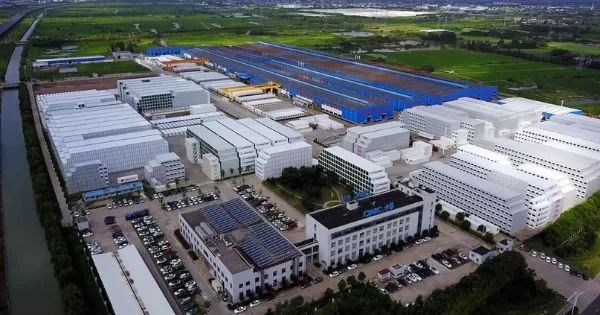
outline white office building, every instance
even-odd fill
[[[478,146],[503,154],[509,157],[514,165],[518,166],[525,163],[530,163],[561,172],[569,175],[570,180],[577,189],[577,197],[583,199],[600,189],[600,161],[596,159],[591,158],[571,152],[558,149],[542,144],[534,143],[523,143],[508,139],[502,138],[485,138],[477,142]]]
[[[298,168],[304,166],[308,167],[312,165],[312,146],[305,142],[295,142],[266,148],[261,150],[256,160],[255,169],[256,176],[263,180],[270,178],[277,178],[281,176],[282,170],[288,167],[294,167]]]
[[[39,95],[37,99],[41,119],[49,137],[52,150],[57,160],[59,168],[65,180],[68,192],[73,193],[104,188],[110,185],[109,173],[141,168],[156,155],[168,152],[168,143],[162,137],[159,131],[153,130],[148,122],[129,106],[116,100],[115,95],[106,91],[89,90],[76,92]]]
[[[154,187],[168,184],[173,182],[178,179],[184,180],[185,176],[185,169],[178,155],[172,152],[157,155],[154,159],[150,160],[144,168],[145,174],[145,179]]]
[[[357,261],[360,256],[368,253],[372,254],[383,247],[404,240],[409,237],[420,236],[423,231],[431,228],[434,224],[434,207],[436,200],[436,194],[422,189],[412,189],[402,186],[393,190],[348,203],[339,205],[307,214],[306,219],[306,238],[318,241],[318,254],[319,260],[323,266],[335,266],[339,264],[344,264],[349,260]]]
[[[135,110],[141,113],[169,111],[188,108],[193,105],[206,104],[210,104],[210,96],[209,92],[192,82],[184,79],[170,76],[160,76],[158,77],[151,77],[121,80],[117,80],[117,86],[121,99],[132,106]]]
[[[256,211],[239,198],[222,203],[211,205],[197,211],[179,214],[179,225],[183,236],[193,249],[205,262],[231,302],[236,303],[256,296],[259,291],[265,292],[265,286],[276,288],[295,279],[300,279],[306,275],[306,256],[270,224],[266,222],[258,215]]]
[[[566,208],[566,204],[560,187],[555,183],[517,170],[509,164],[502,164],[462,151],[452,155],[450,166],[451,166],[470,174],[497,184],[514,191],[521,193],[529,210],[527,217],[527,226],[534,229],[539,228],[554,221]],[[497,153],[483,149],[480,150],[487,151],[490,156],[499,155]]]
[[[383,167],[338,146],[334,146],[323,150],[318,158],[319,165],[325,169],[336,173],[340,179],[344,179],[348,184],[352,185],[357,192],[364,192],[370,195],[384,192],[390,190],[390,181],[384,167]]]
[[[515,140],[521,142],[545,143],[546,142],[553,141],[565,144],[575,148],[576,149],[584,149],[595,153],[600,160],[600,132],[596,132],[588,129],[582,129],[576,126],[562,124],[551,121],[547,121],[524,129],[519,131],[515,134]]]
[[[487,221],[510,233],[516,233],[526,226],[528,210],[522,194],[453,167],[434,160],[423,165],[422,169],[410,173],[410,179],[415,183],[434,190],[439,198],[450,204]]]

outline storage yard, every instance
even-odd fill
[[[245,77],[253,84],[269,82],[278,82],[289,96],[301,96],[313,101],[321,110],[351,122],[358,123],[391,119],[394,111],[399,111],[417,105],[427,105],[436,104],[462,97],[470,97],[487,100],[497,97],[497,88],[468,83],[448,80],[410,71],[358,62],[353,60],[276,44],[260,43],[229,47],[192,48],[186,52],[192,56],[208,58],[214,67],[229,73],[236,73]]]

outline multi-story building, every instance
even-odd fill
[[[245,174],[254,172],[255,160],[257,154],[253,143],[216,121],[212,121],[203,123],[203,126],[212,131],[216,135],[217,135],[230,144],[235,147],[236,152],[239,162],[239,164],[236,168],[237,174]]]
[[[218,119],[218,122],[244,138],[249,141],[253,144],[256,151],[258,153],[264,148],[271,146],[271,141],[262,135],[233,119],[229,118]]]
[[[168,144],[157,130],[152,130],[150,123],[129,106],[118,101],[113,94],[103,91],[90,90],[70,93],[62,93],[41,95],[37,96],[38,106],[43,124],[48,134],[51,146],[69,193],[101,189],[110,185],[109,173],[118,172],[141,168],[156,155],[168,152]]]
[[[301,141],[305,141],[304,136],[300,133],[295,130],[266,117],[255,119],[255,121],[286,137],[287,141],[291,143]]]
[[[324,149],[318,157],[319,165],[325,169],[335,173],[353,187],[356,192],[364,192],[369,195],[381,193],[390,190],[390,181],[383,167],[338,146],[328,148]]]
[[[294,280],[304,277],[306,272],[306,256],[270,224],[264,221],[256,212],[240,199],[235,199],[223,203],[211,205],[196,211],[179,214],[179,223],[182,235],[192,247],[194,251],[200,254],[213,273],[230,300],[234,304],[256,295],[267,286],[276,287]]]
[[[366,126],[360,126],[348,128],[346,131],[346,134],[341,143],[340,146],[349,151],[354,152],[354,145],[362,134],[370,133],[376,131],[399,127],[401,128],[405,126],[405,124],[399,121],[392,121],[383,123]]]
[[[411,189],[402,185],[401,189],[396,189],[345,204],[335,206],[307,214],[306,219],[306,238],[318,241],[318,253],[319,261],[325,266],[334,266],[338,264],[344,264],[350,260],[356,261],[360,256],[368,253],[372,254],[381,248],[416,235],[420,236],[425,229],[430,229],[434,224],[434,207],[436,200],[436,194],[422,189]]]
[[[532,126],[519,131],[515,135],[515,140],[521,142],[545,143],[552,141],[568,145],[578,149],[584,149],[594,152],[600,160],[600,132],[580,128],[576,126],[562,124],[551,121],[547,121]]]
[[[151,77],[121,80],[117,80],[117,86],[121,99],[130,105],[137,111],[141,113],[168,111],[178,109],[188,108],[193,105],[206,104],[210,104],[210,96],[209,92],[192,82],[181,78],[169,76],[161,76],[157,77]]]
[[[354,150],[353,152],[360,156],[365,156],[368,152],[377,151],[377,150],[382,151],[401,150],[409,147],[410,137],[410,131],[406,129],[398,127],[395,127],[361,134],[353,146]]]
[[[178,155],[170,151],[169,153],[157,155],[154,159],[150,160],[144,168],[146,180],[153,186],[158,186],[168,184],[173,182],[177,179],[185,179],[185,169]]]
[[[289,167],[294,167],[298,168],[304,166],[312,166],[312,146],[305,142],[295,142],[293,143],[286,144],[265,148],[261,150],[256,160],[255,171],[256,176],[263,180],[270,178],[276,178],[280,177],[283,169]]]
[[[478,146],[503,154],[509,157],[514,165],[518,166],[525,163],[530,163],[561,172],[569,175],[571,181],[577,189],[577,197],[583,199],[600,189],[600,160],[591,158],[571,152],[558,149],[542,144],[534,143],[523,143],[508,139],[487,137],[477,142]]]
[[[239,175],[240,161],[235,147],[204,126],[200,125],[187,128],[186,149],[188,157],[194,163],[199,163],[202,167],[203,172],[214,175],[213,168],[218,168],[220,175],[217,179],[213,175],[213,180],[221,179],[233,176]],[[217,159],[203,159],[206,154],[209,154]],[[200,163],[206,161],[211,162],[211,165],[204,165]]]
[[[264,125],[251,118],[245,118],[237,120],[239,123],[256,132],[266,138],[270,140],[271,144],[273,146],[289,142],[287,137]]]
[[[510,233],[516,233],[525,227],[528,211],[522,194],[440,162],[434,161],[423,165],[422,169],[409,173],[411,181],[435,191],[439,198],[450,204],[491,223],[503,230]]]
[[[526,163],[518,166],[516,170],[542,179],[550,181],[556,184],[559,188],[563,197],[563,204],[561,207],[563,211],[573,206],[576,202],[576,197],[577,191],[575,187],[570,180],[569,175],[553,170],[533,164]]]
[[[554,115],[550,117],[550,121],[557,123],[563,124],[564,125],[568,125],[582,129],[591,130],[591,131],[600,132],[600,119],[595,118],[582,115],[575,115],[572,114],[568,115]]]

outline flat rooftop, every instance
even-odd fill
[[[395,189],[381,194],[371,196],[363,199],[357,200],[358,206],[356,210],[348,210],[347,204],[343,204],[317,211],[307,214],[330,230],[344,225],[362,220],[366,218],[365,211],[379,207],[383,208],[392,202],[394,206],[392,210],[411,205],[422,201],[423,199],[416,194],[411,196],[399,190]],[[384,213],[372,217],[384,217]]]
[[[207,128],[203,126],[191,126],[187,128],[188,132],[194,134],[196,137],[201,139],[207,143],[217,151],[224,150],[235,150],[235,147],[217,135]]]
[[[326,148],[323,150],[328,152],[351,164],[361,168],[368,172],[377,172],[386,170],[381,166],[376,164],[360,156],[341,147],[337,146]]]
[[[182,218],[186,221],[205,242],[212,252],[219,254],[221,260],[231,272],[236,273],[251,268],[265,269],[303,255],[293,244],[259,216],[256,211],[242,200],[238,198],[225,202],[211,205],[196,211],[181,214]],[[215,240],[214,235],[219,235]]]

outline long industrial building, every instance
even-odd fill
[[[253,84],[264,83],[270,81],[280,83],[286,94],[292,97],[300,96],[315,103],[322,111],[355,123],[362,123],[389,119],[393,118],[394,111],[400,111],[413,106],[438,104],[462,97],[471,97],[490,101],[497,96],[497,88],[442,78],[396,67],[375,65],[324,53],[300,49],[279,44],[259,42],[259,43],[228,47],[207,47],[190,49],[186,51],[190,56],[209,58],[214,67],[232,75],[243,74],[243,78]]]
[[[229,118],[205,122],[198,126],[191,126],[187,129],[186,148],[187,157],[192,162],[201,165],[203,172],[213,180],[217,180],[255,172],[256,158],[262,150],[270,147],[299,142],[304,143],[304,137],[296,131],[268,118],[234,120]],[[287,161],[291,163],[291,159],[284,159],[279,162]],[[293,163],[287,166],[294,166]]]
[[[425,163],[421,169],[410,173],[411,181],[435,191],[439,198],[458,208],[489,222],[510,233],[515,233],[521,230],[526,226],[528,210],[522,194],[448,165],[438,161]]]
[[[574,147],[574,149],[584,149],[595,153],[600,160],[600,132],[593,131],[588,129],[582,129],[575,125],[567,125],[555,122],[552,120],[540,123],[519,131],[515,135],[515,140],[521,142],[545,143],[550,141],[554,141]]]
[[[537,143],[523,143],[504,138],[487,137],[477,142],[478,146],[503,154],[509,157],[514,165],[518,166],[525,163],[530,163],[561,172],[568,175],[573,184],[577,189],[577,197],[583,199],[600,189],[600,161],[596,159]]]
[[[449,165],[470,174],[497,184],[517,192],[521,193],[529,210],[527,217],[527,226],[534,229],[539,228],[553,221],[560,216],[560,214],[570,206],[557,183],[531,175],[513,168],[507,157],[497,161],[492,161],[495,156],[499,153],[479,148],[478,155],[468,153],[469,149],[453,154]],[[487,155],[493,158],[486,158],[480,156]]]
[[[209,92],[192,82],[181,78],[166,76],[160,76],[158,77],[151,77],[121,80],[116,81],[120,97],[123,101],[129,104],[137,111],[141,113],[154,112],[160,112],[188,108],[193,105],[210,104],[210,96]]]
[[[333,146],[322,151],[318,158],[319,164],[326,170],[332,171],[338,175],[340,179],[344,179],[348,184],[352,185],[356,192],[363,192],[367,195],[378,194],[390,190],[390,180],[384,168],[354,153],[337,146]]]
[[[37,101],[43,123],[48,133],[53,151],[66,184],[69,193],[100,189],[109,186],[109,173],[141,168],[157,155],[169,152],[168,145],[158,130],[152,130],[150,123],[129,106],[118,101],[110,92],[92,90],[69,93],[62,93],[38,96]]]
[[[284,144],[266,148],[260,152],[255,161],[255,170],[256,176],[263,180],[280,177],[284,168],[291,167],[299,168],[303,166],[308,167],[312,165],[312,146],[305,142],[294,142],[292,143]]]
[[[362,127],[363,126],[348,128],[341,145],[343,148],[364,157],[366,153],[378,150],[382,151],[399,150],[405,149],[409,147],[410,134],[409,130],[402,128],[405,124],[395,121]]]

